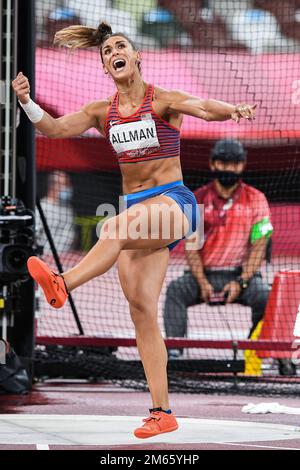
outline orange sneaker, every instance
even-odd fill
[[[60,274],[56,274],[50,270],[46,263],[38,258],[33,256],[27,260],[27,264],[28,270],[33,279],[41,286],[44,292],[47,302],[53,307],[57,309],[62,307],[65,303],[68,297],[68,294],[65,283],[63,278]]]
[[[134,435],[138,438],[142,439],[151,437],[160,434],[174,431],[178,429],[178,424],[174,414],[172,413],[169,414],[163,411],[154,411],[150,410],[150,416],[142,421],[146,423],[144,425],[134,430]]]

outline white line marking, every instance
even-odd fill
[[[226,445],[237,446],[242,447],[240,446],[250,447],[254,447],[270,449],[283,450],[300,450],[300,448],[279,447],[275,446],[271,446],[252,444],[245,444],[241,442],[241,443],[220,442],[219,442],[214,443],[220,445]]]
[[[39,450],[49,450],[49,445],[43,444],[36,444],[36,449]]]

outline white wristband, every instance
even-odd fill
[[[42,119],[44,115],[44,111],[40,108],[41,107],[34,102],[34,101],[30,99],[28,103],[24,104],[19,101],[20,106],[22,107],[25,112],[32,123],[37,123]]]

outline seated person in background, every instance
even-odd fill
[[[186,242],[186,258],[190,269],[179,278],[170,283],[167,290],[164,312],[164,324],[167,337],[185,337],[187,332],[187,308],[202,302],[211,303],[220,299],[227,303],[237,302],[252,308],[252,325],[249,336],[263,317],[269,294],[269,286],[262,278],[260,268],[265,256],[267,241],[273,230],[270,220],[270,208],[263,193],[242,181],[242,176],[246,163],[246,153],[241,143],[235,140],[226,139],[217,142],[213,149],[210,161],[210,167],[213,173],[214,181],[196,190],[195,194],[198,204],[204,204],[204,230],[205,242],[201,251],[189,250]],[[179,357],[183,350],[169,350],[169,359]]]
[[[75,236],[73,207],[71,203],[72,199],[72,188],[69,176],[64,171],[56,171],[49,175],[48,184],[48,190],[47,194],[40,202],[54,242],[56,249],[59,253],[70,251],[72,248]],[[43,225],[37,210],[36,213],[37,243],[43,247],[43,254],[46,255],[52,253]]]

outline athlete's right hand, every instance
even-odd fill
[[[206,278],[204,280],[203,277],[199,283],[201,292],[201,296],[204,302],[208,303],[211,297],[214,293],[214,289],[213,287]]]
[[[29,102],[30,98],[30,86],[28,78],[21,72],[20,71],[16,78],[12,81],[12,87],[17,96],[17,97],[22,104],[25,104]]]

